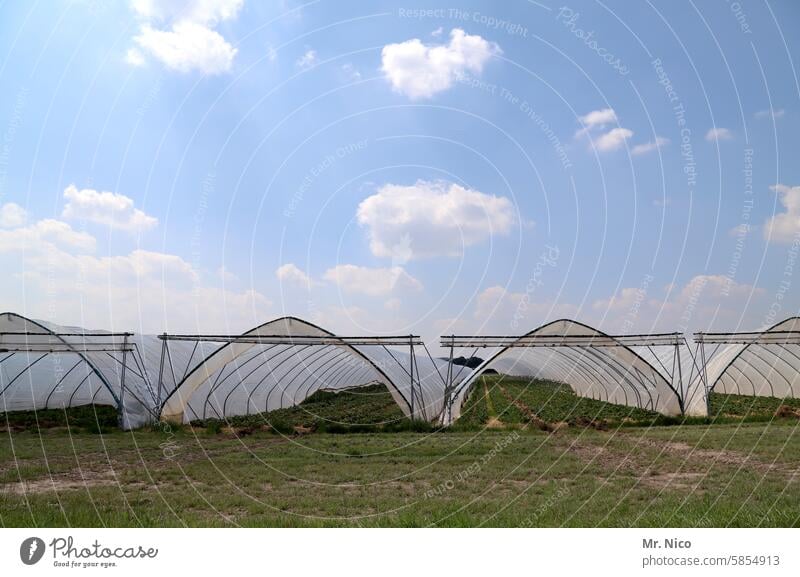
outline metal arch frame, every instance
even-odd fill
[[[258,407],[252,399],[256,392],[267,379],[272,375],[273,369],[269,369],[269,364],[282,353],[293,350],[291,347],[287,347],[272,355],[261,363],[257,368],[257,370],[268,364],[268,369],[265,373],[252,388],[248,390],[248,388],[243,380],[236,384],[227,394],[222,407],[224,416],[227,410],[227,402],[232,395],[239,387],[243,387],[244,391],[248,395],[245,404],[246,414],[250,415],[250,409],[251,401],[256,410]],[[272,392],[278,385],[280,381],[276,380],[269,389],[265,397],[265,411],[268,404]],[[299,363],[286,372],[285,376],[290,374],[292,370],[303,363]],[[266,351],[262,351],[254,356],[257,358],[262,355]],[[340,351],[341,354],[347,355],[350,351]],[[319,350],[325,352],[329,347],[324,347]],[[281,361],[275,368],[282,365]]]
[[[761,331],[734,332],[724,333],[698,332],[694,334],[694,339],[702,360],[702,380],[707,392],[712,392],[717,385],[733,366],[751,346],[757,345],[768,351],[766,345],[798,344],[796,343],[774,342],[758,342],[759,337],[763,337],[769,334],[776,335],[785,335],[799,333],[800,331],[775,331],[774,329],[790,321],[800,321],[800,316],[790,316]],[[717,351],[718,347],[706,359],[705,344],[743,344],[742,349],[736,353],[715,378],[713,383],[709,385],[707,370],[708,362]],[[754,394],[756,389],[752,379],[746,377],[751,383]],[[744,375],[743,370],[737,368],[740,373]],[[757,358],[761,358],[753,353]],[[798,357],[792,352],[793,356]]]
[[[91,369],[105,386],[116,403],[119,410],[122,411],[122,406],[120,398],[114,392],[110,384],[102,373],[86,355],[66,341],[62,335],[45,326],[38,322],[13,312],[2,312],[0,316],[13,317],[30,324],[43,330],[46,333],[28,333],[32,336],[45,336],[54,337],[60,341],[68,350],[64,351],[58,351],[70,354],[77,354]],[[32,365],[29,364],[20,374],[27,372]],[[108,333],[104,334],[97,334],[98,337],[109,337]],[[82,336],[94,336],[96,335],[83,333]],[[124,335],[131,336],[131,333],[124,333]],[[72,333],[63,333],[64,336]],[[120,388],[125,388],[123,383]],[[7,389],[6,387],[3,392]]]
[[[298,383],[296,389],[292,392],[291,387],[306,371],[311,372],[310,368],[321,361],[325,361],[316,370],[321,370],[329,364],[333,362],[335,367],[340,362],[346,360],[347,351],[338,351],[334,348],[321,348],[318,350],[310,352],[307,357],[288,370],[281,381],[286,381],[285,384],[277,381],[265,398],[264,410],[266,413],[269,409],[269,401],[270,393],[280,384],[279,408],[284,408],[284,398],[291,401],[291,404],[297,404],[312,394],[311,390],[314,383],[313,375],[306,389],[306,395],[300,395],[301,399],[298,401],[297,394],[303,386],[303,380]],[[293,371],[297,372],[289,378]]]
[[[330,339],[329,344],[341,347],[366,362],[368,367],[375,371],[385,384],[392,389],[395,400],[411,418],[415,418],[414,407],[414,385],[412,377],[411,400],[407,398],[391,377],[377,364],[362,352],[356,348],[356,344],[369,345],[386,343],[388,338],[394,345],[395,340],[400,344],[411,346],[413,359],[413,347],[418,344],[422,344],[417,337],[410,336],[394,337],[340,337],[313,323],[293,316],[283,316],[261,324],[240,335],[159,335],[168,354],[167,340],[211,340],[220,341],[224,343],[209,354],[193,368],[187,371],[173,389],[157,407],[161,418],[177,418],[177,414],[164,415],[164,409],[174,395],[181,395],[181,388],[190,377],[205,367],[208,361],[227,350],[233,343],[254,344],[268,344],[282,338],[283,344],[300,345],[304,341],[324,339]],[[262,328],[282,321],[295,322],[324,333],[318,336],[264,335],[252,334]],[[242,351],[223,364],[223,368],[232,362],[247,351]],[[163,355],[158,386],[160,391],[162,387]],[[209,373],[194,390],[196,390],[212,377]],[[189,404],[189,398],[184,400],[181,413],[184,413]],[[402,400],[402,405],[397,399]]]
[[[443,420],[446,412],[451,415],[453,402],[465,387],[471,387],[478,376],[502,355],[512,348],[528,347],[575,348],[581,346],[589,348],[598,347],[620,347],[648,366],[656,378],[660,378],[664,385],[674,394],[682,414],[685,410],[684,400],[681,393],[667,380],[654,365],[622,341],[630,339],[639,339],[650,338],[651,341],[644,342],[641,346],[675,346],[678,351],[681,344],[686,344],[681,333],[670,333],[614,336],[576,320],[561,318],[544,324],[520,336],[463,337],[452,335],[440,337],[440,346],[450,347],[450,361],[452,361],[454,346],[473,346],[477,349],[499,347],[496,351],[455,386],[451,382],[447,384],[442,415]],[[561,322],[572,324],[595,332],[595,335],[541,335],[537,337],[539,331]],[[582,345],[563,345],[564,338],[589,341]],[[575,360],[559,351],[555,352],[573,361]],[[602,341],[598,344],[592,344],[592,340]],[[538,339],[542,344],[534,344]],[[600,360],[594,356],[595,363]]]
[[[242,363],[238,365],[225,376],[224,371],[228,364],[219,373],[213,384],[210,385],[205,399],[202,405],[203,418],[204,418],[208,407],[211,406],[211,398],[225,382],[251,362],[258,359],[266,352],[280,345],[270,345],[269,347],[253,355]],[[240,379],[240,383],[265,364],[270,359],[257,364],[254,368]],[[191,363],[191,356],[189,361]]]

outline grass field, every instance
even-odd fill
[[[192,427],[124,432],[92,424],[88,408],[67,423],[50,414],[43,429],[8,422],[0,442],[0,525],[7,526],[621,526],[800,526],[800,421],[794,416],[774,417],[783,401],[719,396],[711,401],[717,420],[654,426],[657,415],[576,397],[561,385],[486,377],[469,399],[463,421],[445,432],[394,431],[396,411],[380,389],[335,395],[325,392],[297,407],[224,424],[205,422]],[[555,432],[542,432],[530,415],[549,424],[562,423]]]

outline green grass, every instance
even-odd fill
[[[465,402],[461,417],[452,429],[459,431],[479,431],[489,424],[510,428],[527,427],[532,414],[549,423],[562,423],[578,427],[613,428],[623,426],[640,426],[772,421],[779,410],[800,411],[800,399],[783,399],[711,393],[709,418],[693,418],[666,417],[654,412],[576,396],[567,384],[526,379],[494,374],[483,376]],[[410,422],[404,415],[384,385],[374,385],[337,392],[317,391],[297,406],[254,415],[193,421],[192,426],[206,429],[213,434],[228,432],[233,429],[239,434],[247,434],[257,431],[268,431],[288,436],[298,432],[363,433],[414,431],[431,432],[437,428],[425,422]],[[65,427],[88,432],[110,432],[117,427],[117,416],[114,407],[96,405],[65,409],[0,413],[0,425],[15,431]],[[796,417],[789,412],[788,418]]]
[[[93,432],[110,432],[118,426],[117,408],[104,405],[88,405],[66,409],[49,409],[33,411],[17,411],[5,413],[0,413],[0,427],[7,428],[12,431],[29,430],[36,430],[40,428],[69,427],[75,430]]]
[[[709,419],[671,420],[649,412],[576,397],[566,385],[486,375],[466,401],[462,419],[445,431],[404,419],[384,386],[337,393],[318,392],[296,407],[226,421],[208,420],[177,428],[165,425],[129,432],[117,430],[114,410],[104,406],[3,415],[4,430],[0,435],[0,526],[583,526],[652,527],[675,526],[800,526],[800,421],[796,416],[774,417],[780,406],[798,406],[798,402],[713,394]],[[551,434],[530,424],[531,413],[550,423],[569,423]]]
[[[404,415],[384,385],[374,385],[365,387],[347,389],[340,392],[318,391],[296,406],[254,415],[231,417],[224,420],[210,419],[192,422],[192,426],[205,428],[212,432],[217,433],[233,428],[239,433],[251,433],[257,430],[264,430],[282,434],[293,434],[298,431],[322,433],[365,433],[410,431],[425,432],[434,430],[433,426],[425,422],[411,422]]]
[[[800,410],[800,399],[790,398],[783,399],[772,397],[758,397],[716,393],[712,392],[709,397],[709,414],[713,417],[766,418],[772,418],[782,406]]]
[[[318,434],[286,437],[258,430],[244,437],[185,427],[174,431],[117,432],[100,435],[56,429],[3,435],[0,446],[0,526],[9,526],[492,526],[797,526],[800,522],[800,487],[796,475],[800,454],[796,421],[783,420],[772,423],[679,427],[625,428],[609,431],[573,427],[550,434],[535,430],[492,430],[435,433]]]
[[[651,411],[578,397],[567,384],[497,375],[484,375],[465,402],[461,417],[455,425],[456,429],[469,430],[486,425],[490,418],[489,407],[493,408],[492,415],[507,427],[527,426],[531,412],[548,423],[566,423],[571,426],[603,428],[683,425],[699,425],[747,422],[768,422],[774,420],[779,409],[790,409],[785,417],[796,419],[798,415],[792,415],[790,410],[800,410],[800,399],[745,396],[711,393],[709,397],[709,417],[668,417]],[[522,411],[520,406],[529,408],[529,413]],[[490,392],[487,400],[485,390]]]

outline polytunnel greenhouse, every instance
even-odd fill
[[[432,420],[441,413],[443,405],[443,380],[446,362],[415,352],[413,348],[425,348],[416,337],[407,342],[408,337],[339,337],[311,323],[292,317],[285,317],[264,324],[226,342],[194,364],[181,379],[173,379],[174,387],[163,406],[162,417],[176,422],[213,417],[220,418],[264,412],[296,405],[319,389],[337,390],[380,383],[387,387],[395,401],[407,417]],[[202,342],[186,335],[178,340],[185,352],[186,344]],[[403,346],[411,351],[396,350]]]
[[[121,426],[129,430],[161,419],[177,422],[255,414],[296,405],[320,389],[336,391],[373,384],[384,384],[406,417],[433,421],[442,411],[446,361],[432,358],[418,337],[339,337],[309,322],[290,317],[273,320],[240,335],[138,335],[87,330],[32,321],[13,313],[3,313],[0,319],[0,411],[59,409],[93,404],[117,407]]]
[[[459,383],[454,385],[448,401],[448,412],[442,422],[452,422],[458,418],[465,401],[478,377],[490,367],[500,373],[566,383],[579,396],[655,411],[667,415],[706,415],[706,401],[691,356],[686,351],[681,355],[685,342],[680,334],[612,336],[574,320],[562,319],[541,326],[519,337],[443,337],[441,343],[445,347],[450,342],[465,348],[473,347],[473,354],[483,348],[494,349],[487,359]]]
[[[800,318],[790,318],[764,331],[748,333],[697,333],[692,348],[681,333],[612,336],[574,320],[564,319],[545,324],[521,336],[441,337],[440,347],[451,352],[449,358],[434,358],[420,338],[412,335],[343,337],[296,317],[281,317],[238,335],[141,335],[89,330],[27,319],[15,313],[0,314],[0,412],[69,408],[86,405],[107,405],[116,407],[121,428],[129,429],[162,420],[178,423],[264,413],[297,405],[319,390],[340,391],[375,384],[384,384],[405,417],[448,425],[456,421],[478,377],[490,368],[503,374],[567,383],[578,396],[675,415],[706,415],[708,391],[755,396],[796,397],[800,391]],[[474,370],[453,362],[455,348],[486,359]]]
[[[702,335],[706,348],[710,348],[705,365],[705,377],[709,391],[730,394],[784,398],[800,396],[800,317],[792,317],[778,323],[763,331],[744,333],[707,333]]]
[[[159,341],[155,337],[137,336],[126,333],[113,333],[60,326],[28,319],[14,313],[1,313],[0,318],[0,411],[60,409],[86,405],[109,405],[118,408],[120,426],[126,429],[141,426],[158,418],[157,404],[151,384],[152,372],[158,370]]]

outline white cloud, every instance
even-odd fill
[[[600,136],[593,140],[594,144],[598,150],[605,152],[617,150],[618,149],[625,145],[627,139],[633,136],[633,132],[630,130],[625,128],[617,127]]]
[[[46,218],[26,227],[9,230],[0,229],[0,265],[15,282],[0,283],[0,299],[9,310],[62,323],[90,327],[128,329],[153,333],[167,330],[240,332],[267,320],[271,303],[264,295],[252,290],[236,292],[205,285],[201,275],[187,262],[176,255],[137,249],[125,255],[97,256],[88,253],[95,249],[96,241],[90,234],[73,230],[67,223]]]
[[[308,68],[316,64],[317,60],[317,55],[316,51],[312,49],[308,49],[296,62],[296,65],[301,68]]]
[[[556,301],[535,293],[515,292],[499,285],[488,287],[477,295],[471,315],[463,315],[453,319],[441,319],[433,324],[440,334],[460,333],[505,334],[522,334],[550,321],[561,318],[575,319],[613,334],[656,332],[708,330],[714,328],[721,330],[735,330],[739,327],[757,327],[763,320],[765,290],[722,275],[698,275],[688,280],[685,284],[665,287],[657,286],[653,278],[639,287],[622,288],[612,297],[595,301],[589,305],[582,307],[570,302]]]
[[[407,273],[402,267],[380,268],[371,268],[347,264],[337,266],[327,270],[324,275],[325,280],[334,283],[344,292],[363,294],[369,296],[383,296],[391,294],[397,291],[421,291],[423,287],[419,281]]]
[[[189,72],[195,70],[211,75],[229,71],[237,51],[217,32],[202,25],[191,22],[178,22],[169,30],[159,30],[145,24],[134,39],[142,50],[163,63],[167,68],[181,72]]]
[[[615,112],[611,107],[603,109],[592,111],[583,116],[579,117],[580,122],[583,124],[583,128],[578,131],[575,136],[580,135],[592,129],[605,127],[606,125],[616,123],[617,121],[617,117]]]
[[[785,114],[785,109],[764,109],[766,110],[761,110],[755,113],[755,117],[759,119],[768,118],[772,118],[777,119],[782,118]]]
[[[669,331],[679,330],[688,333],[696,330],[708,330],[713,327],[733,329],[742,325],[743,313],[751,316],[764,310],[757,303],[757,299],[766,293],[763,289],[747,284],[736,282],[734,278],[722,275],[697,275],[683,285],[671,285],[664,288],[655,288],[653,279],[637,288],[624,288],[610,298],[595,301],[592,306],[595,315],[593,324],[600,325],[605,331],[622,333]]]
[[[592,136],[607,129],[609,125],[618,123],[618,119],[615,111],[611,108],[607,108],[592,111],[583,116],[579,117],[582,127],[575,132],[575,139],[585,136],[589,136],[590,140],[597,149],[604,152],[614,151],[624,146],[627,140],[632,137],[634,133],[629,129],[617,126],[597,136]]]
[[[53,219],[43,219],[29,226],[7,230],[0,230],[0,252],[27,251],[35,251],[37,246],[47,248],[51,245],[58,250],[68,250],[82,252],[94,252],[96,243],[94,237],[86,233],[72,229],[69,224]]]
[[[244,0],[131,0],[131,7],[138,16],[146,20],[165,21],[169,22],[180,21],[191,21],[213,26],[222,21],[229,20],[235,18],[243,5]]]
[[[140,51],[135,48],[132,48],[127,51],[125,61],[133,66],[140,67],[145,65],[146,61],[144,55]]]
[[[283,283],[291,284],[306,288],[310,288],[312,284],[312,280],[307,274],[294,264],[288,263],[279,267],[276,271],[277,278]]]
[[[733,137],[733,132],[726,128],[719,127],[715,128],[709,129],[705,136],[705,139],[710,142],[727,140],[731,140]]]
[[[572,318],[578,316],[578,307],[570,303],[558,303],[531,293],[513,292],[504,287],[497,285],[484,290],[476,297],[473,318],[481,324],[477,330],[484,331],[495,331],[505,334],[514,334],[527,332],[548,321],[560,318]]]
[[[240,281],[237,275],[229,270],[223,265],[217,269],[217,274],[221,280],[225,283],[234,283]]]
[[[592,308],[599,311],[613,311],[615,315],[623,314],[647,299],[647,291],[642,287],[637,288],[627,287],[619,290],[617,294],[607,299],[600,299],[593,302]]]
[[[443,27],[439,26],[441,27],[439,27],[431,32],[431,36],[435,37],[439,37],[442,35],[444,31]]]
[[[0,227],[5,228],[15,228],[24,226],[27,220],[27,213],[25,209],[16,203],[10,202],[0,206]]]
[[[144,21],[137,35],[133,39],[137,47],[129,50],[125,59],[132,65],[143,66],[146,55],[158,60],[169,69],[181,72],[199,71],[210,75],[230,71],[237,50],[214,29],[220,22],[236,18],[244,0],[182,0],[171,2],[161,2],[154,0],[133,0],[131,4],[135,13]]]
[[[779,195],[779,200],[785,209],[784,213],[776,214],[767,221],[764,226],[764,238],[776,242],[792,242],[796,239],[800,238],[800,186],[788,187],[790,186],[779,184],[770,188]]]
[[[382,50],[382,70],[395,91],[404,94],[413,100],[429,98],[451,87],[458,76],[468,71],[477,74],[481,73],[485,64],[491,57],[503,53],[498,45],[488,41],[477,35],[468,35],[462,29],[454,28],[450,34],[449,44],[427,45],[416,38],[400,43],[385,45]]]
[[[646,154],[669,144],[669,139],[661,137],[656,137],[654,141],[636,145],[630,150],[633,155],[641,155]]]
[[[69,185],[64,192],[64,198],[68,201],[62,212],[62,218],[88,221],[131,232],[141,232],[155,227],[159,223],[157,219],[134,207],[134,201],[130,198],[121,194],[90,189],[78,189],[73,185]]]
[[[361,202],[357,211],[358,223],[368,228],[371,252],[376,256],[396,258],[406,261],[412,258],[439,256],[460,256],[465,247],[484,241],[494,234],[507,234],[517,220],[514,207],[509,199],[464,188],[454,183],[420,181],[410,186],[387,184],[381,187],[378,192]]]

